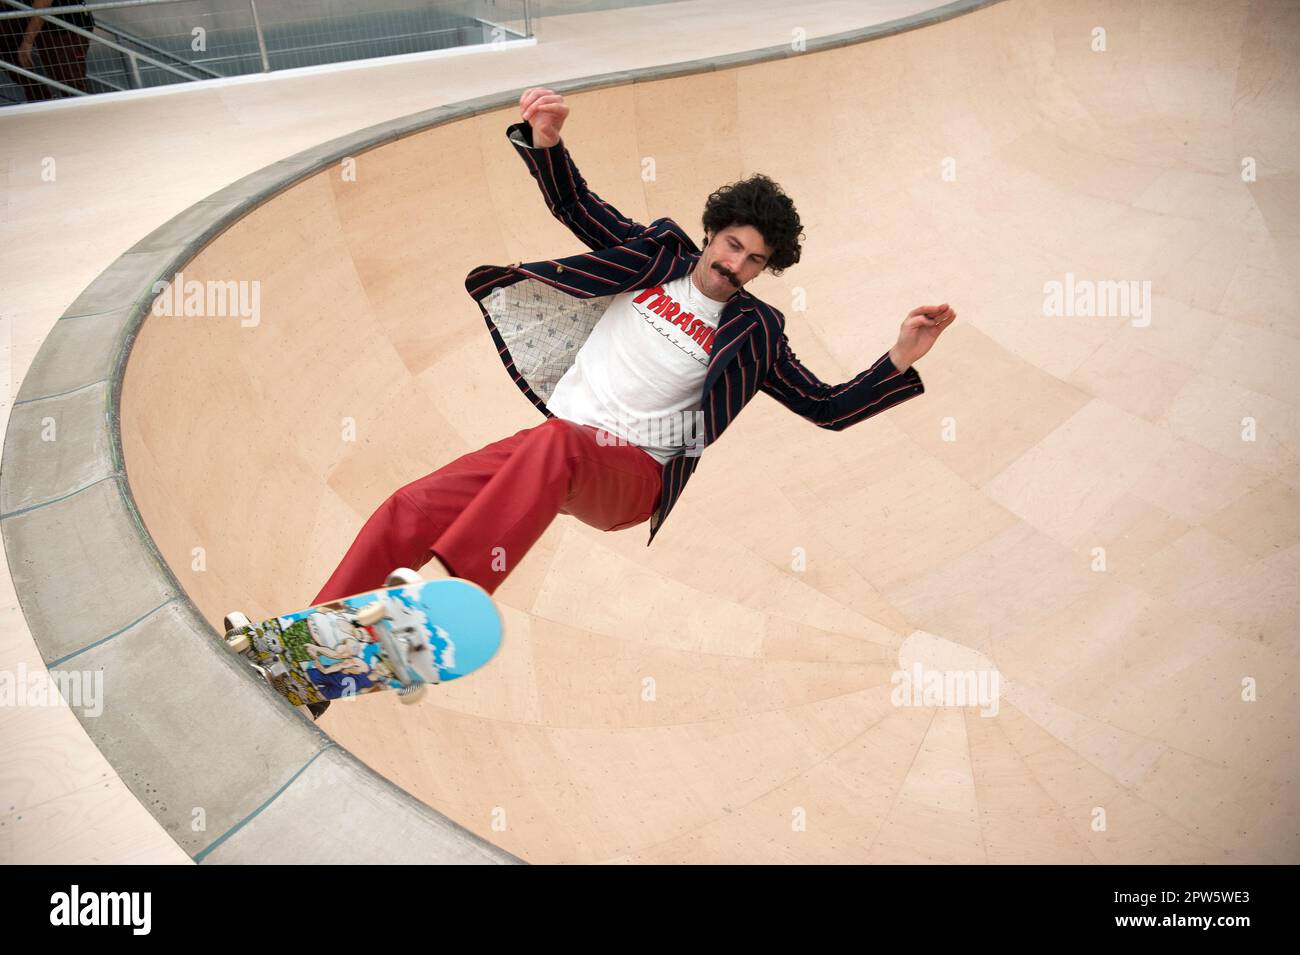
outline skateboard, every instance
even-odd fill
[[[239,612],[228,614],[224,619],[226,647],[244,656],[288,702],[298,706],[393,689],[404,703],[415,703],[425,695],[428,686],[462,677],[484,666],[500,648],[503,621],[490,595],[475,583],[457,578],[425,580],[414,571],[402,567],[389,576],[384,587],[255,623]]]

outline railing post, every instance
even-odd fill
[[[268,55],[263,33],[257,11],[255,0],[249,0],[261,58],[263,72],[271,72],[270,68]]]
[[[128,52],[127,56],[131,79],[132,88],[137,89],[143,88],[143,84],[136,55],[132,52]]]

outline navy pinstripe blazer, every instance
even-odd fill
[[[614,294],[666,284],[691,272],[700,258],[700,249],[672,218],[661,218],[645,225],[629,220],[588,188],[562,141],[549,148],[533,147],[531,125],[524,121],[507,127],[507,135],[538,184],[549,210],[588,246],[591,252],[506,266],[482,265],[470,272],[464,283],[481,310],[504,365],[521,391],[547,417],[555,416],[544,404]],[[797,360],[784,333],[784,315],[742,288],[729,299],[720,317],[701,394],[703,436],[696,448],[683,448],[664,465],[660,502],[650,521],[650,543],[672,509],[701,459],[702,449],[716,441],[748,401],[760,390],[820,427],[839,431],[925,392],[914,366],[900,374],[886,353],[850,381],[835,386],[822,382]]]

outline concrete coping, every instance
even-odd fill
[[[205,247],[252,210],[328,166],[404,137],[516,103],[519,91],[506,91],[431,109],[362,129],[266,166],[199,201],[136,243],[98,276],[61,316],[39,350],[16,398],[5,437],[0,482],[0,528],[20,605],[53,681],[103,680],[100,713],[65,693],[82,726],[136,797],[195,862],[316,864],[337,862],[516,863],[522,861],[441,815],[379,775],[299,715],[235,656],[227,652],[165,563],[136,508],[122,454],[120,399],[126,364],[159,282],[168,281]],[[737,67],[886,37],[971,12],[1001,0],[959,0],[926,12],[861,29],[809,40],[801,51],[782,45],[697,61],[625,71],[551,84],[559,92],[577,92]],[[317,839],[310,820],[322,812],[347,819],[366,811],[371,838],[347,847]]]

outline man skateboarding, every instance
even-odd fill
[[[540,187],[548,209],[592,250],[558,259],[477,268],[465,279],[512,379],[546,420],[463,456],[395,491],[370,517],[313,604],[379,587],[393,568],[430,566],[425,576],[456,575],[494,592],[558,514],[568,514],[599,530],[620,530],[651,520],[651,542],[707,448],[759,390],[821,427],[839,431],[925,391],[914,365],[957,316],[947,304],[914,308],[903,322],[897,342],[870,367],[848,382],[828,386],[797,361],[784,334],[784,315],[744,290],[765,269],[777,275],[800,260],[801,223],[793,203],[775,182],[760,174],[721,187],[705,200],[702,249],[669,217],[643,225],[625,217],[588,188],[559,135],[569,110],[560,93],[532,87],[520,99],[522,121],[507,128],[507,136]]]

